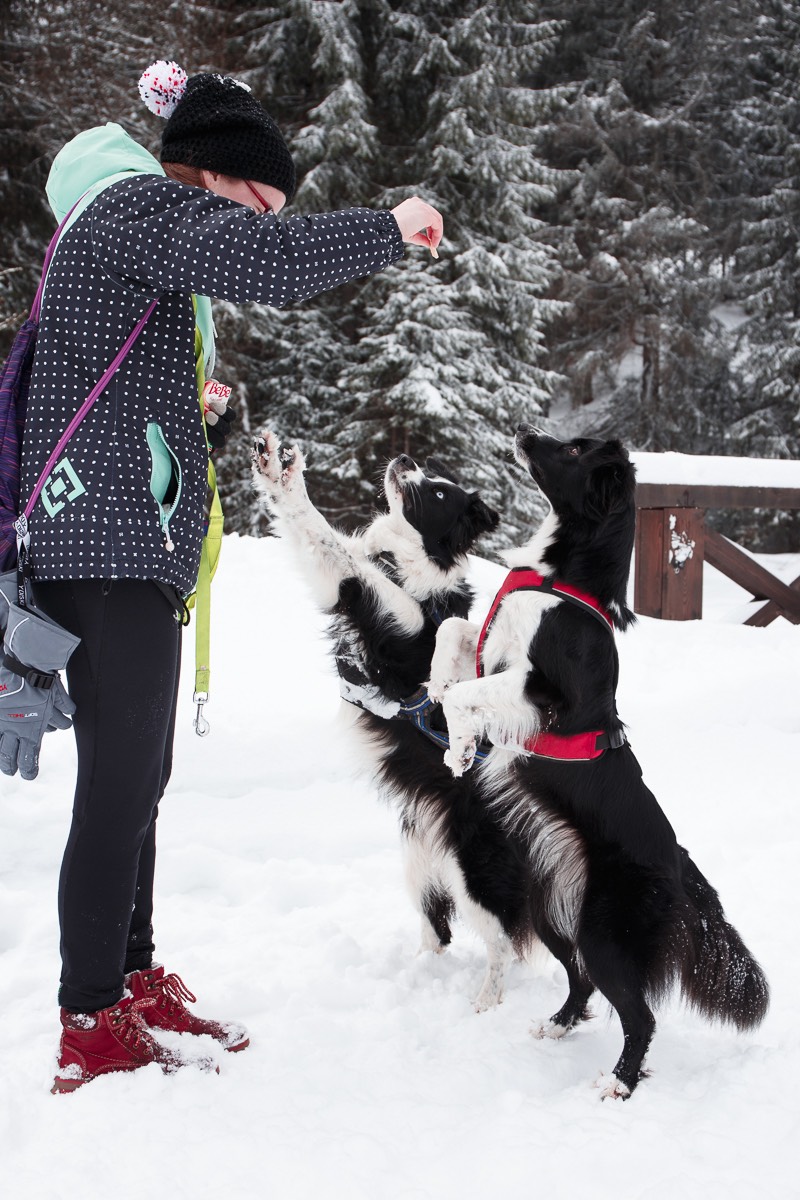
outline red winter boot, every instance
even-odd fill
[[[186,1060],[181,1055],[158,1044],[143,1023],[143,1013],[154,1001],[138,1000],[127,994],[114,1006],[92,1013],[75,1013],[61,1009],[62,1031],[58,1069],[51,1092],[56,1093],[71,1092],[99,1075],[119,1071],[130,1071],[157,1062],[165,1073],[172,1073],[189,1062],[206,1070],[217,1069],[211,1058]]]
[[[229,1052],[241,1051],[249,1045],[247,1030],[240,1024],[202,1019],[191,1013],[183,1002],[195,1003],[197,999],[186,987],[180,977],[173,973],[165,976],[163,966],[153,964],[151,968],[134,972],[126,977],[126,984],[136,1000],[144,999],[151,1001],[142,1011],[142,1018],[151,1027],[182,1033],[211,1036]]]

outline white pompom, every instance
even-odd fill
[[[145,70],[140,79],[138,85],[141,97],[148,109],[156,115],[166,119],[171,116],[184,93],[188,77],[185,71],[176,63],[172,61],[158,60]]]

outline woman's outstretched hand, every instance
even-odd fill
[[[391,210],[398,224],[404,243],[428,247],[434,253],[442,238],[443,230],[443,219],[437,209],[415,196],[401,202],[398,206]]]

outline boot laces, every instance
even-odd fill
[[[184,1009],[184,1002],[195,1003],[197,998],[186,986],[179,975],[172,973],[151,982],[148,987],[149,991],[160,993],[149,1003],[157,1003],[159,1007],[164,1008],[171,1012],[178,1008]]]
[[[131,1003],[126,1009],[117,1009],[112,1020],[118,1035],[124,1043],[135,1050],[141,1042],[147,1043],[152,1041],[142,1014],[142,1009],[150,1007],[156,1003],[155,999],[143,998]]]

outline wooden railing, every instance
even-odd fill
[[[674,454],[632,454],[637,470],[637,524],[635,548],[634,607],[639,614],[671,620],[699,619],[702,615],[703,562],[708,562],[764,603],[744,623],[763,627],[780,615],[800,625],[800,577],[787,586],[737,545],[706,525],[705,514],[709,509],[728,508],[800,510],[800,463],[784,460],[759,460],[699,457]],[[723,481],[738,478],[740,483]]]

